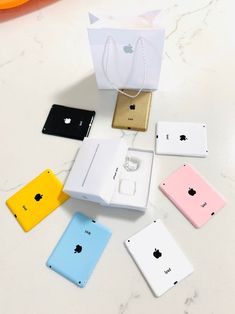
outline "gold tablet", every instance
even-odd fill
[[[141,92],[137,97],[131,98],[119,92],[117,98],[116,106],[113,118],[112,127],[115,128],[134,130],[141,131],[146,131],[148,126],[149,115],[151,103],[152,93],[150,92]],[[136,95],[136,90],[122,90],[131,95]]]

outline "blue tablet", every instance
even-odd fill
[[[76,213],[72,219],[52,253],[47,262],[47,266],[74,283],[80,287],[85,287],[86,284],[100,257],[108,242],[112,232],[107,228],[81,213]]]

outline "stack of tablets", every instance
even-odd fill
[[[7,204],[24,231],[29,231],[70,197],[92,201],[107,206],[123,207],[135,210],[145,211],[147,207],[151,180],[154,152],[128,148],[123,140],[95,139],[87,139],[95,115],[94,111],[71,108],[57,105],[53,105],[43,129],[44,133],[82,140],[85,139],[77,155],[64,187],[52,171],[48,168],[28,184],[7,200]],[[193,267],[168,231],[160,220],[156,220],[127,240],[125,245],[146,279],[156,297],[161,295],[193,272]],[[111,236],[111,231],[94,220],[78,212],[72,219],[48,260],[46,265],[80,287],[85,286],[105,248]],[[226,204],[223,198],[191,165],[184,164],[160,184],[160,189],[195,227],[201,227]],[[201,157],[206,157],[208,153],[206,125],[199,123],[158,122],[156,129],[155,153],[162,155],[177,155]]]

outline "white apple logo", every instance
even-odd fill
[[[71,122],[71,118],[65,118],[64,121],[65,124],[70,124]]]

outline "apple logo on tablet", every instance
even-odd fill
[[[34,198],[36,201],[40,201],[42,198],[44,196],[39,193],[37,193]]]
[[[70,124],[71,122],[71,118],[65,118],[64,121],[65,124]]]
[[[80,253],[82,250],[82,246],[78,244],[78,246],[77,244],[74,250],[74,253]]]
[[[133,53],[133,46],[132,48],[131,44],[129,44],[125,46],[124,45],[123,49],[125,53]]]
[[[196,192],[193,188],[189,188],[188,193],[190,196],[194,196],[196,193]]]
[[[132,104],[129,106],[130,110],[135,110],[135,104]]]
[[[157,251],[156,247],[153,253],[153,256],[157,259],[161,257],[162,255],[162,254],[158,249]]]
[[[180,135],[180,141],[186,141],[187,139],[188,138],[184,135]]]

